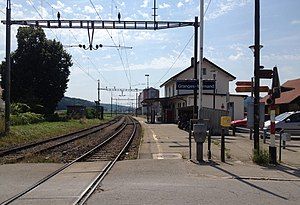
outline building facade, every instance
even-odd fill
[[[203,60],[203,67],[202,72],[203,80],[210,80],[215,81],[215,90],[203,90],[202,101],[202,106],[208,108],[213,108],[220,110],[225,110],[229,111],[229,115],[234,119],[240,119],[244,118],[244,101],[245,95],[238,95],[229,93],[229,83],[237,78],[212,62],[205,58]],[[194,100],[193,90],[176,90],[176,82],[179,80],[189,80],[193,79],[194,73],[194,67],[191,63],[191,66],[185,69],[179,73],[173,76],[162,84],[161,87],[163,87],[165,93],[165,97],[160,100],[161,104],[164,108],[162,114],[165,122],[175,122],[179,120],[182,115],[191,115],[191,112],[193,112]],[[199,62],[197,65],[197,73],[199,73]],[[198,101],[198,95],[197,98]]]
[[[158,111],[159,107],[158,103],[152,103],[151,107],[150,107],[143,103],[144,100],[149,99],[155,99],[159,98],[159,90],[152,87],[144,89],[139,95],[138,98],[138,114],[146,115],[150,113],[152,108],[156,114],[159,110]]]

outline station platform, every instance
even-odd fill
[[[220,155],[219,136],[214,137],[212,145],[212,161],[207,161],[206,154],[204,154],[205,163],[199,163],[195,160],[196,156],[195,144],[192,139],[192,158],[189,160],[189,154],[188,133],[177,128],[176,124],[147,124],[143,118],[138,118],[143,128],[144,137],[141,143],[139,159],[118,162],[111,172],[102,183],[101,189],[90,198],[87,204],[179,204],[272,204],[300,204],[300,172],[299,168],[286,165],[282,165],[275,167],[264,167],[253,164],[251,158],[251,143],[245,136],[231,137],[227,137],[226,141],[227,145],[226,163],[220,163]],[[204,143],[204,153],[206,153],[208,144]],[[237,147],[232,152],[233,147]]]
[[[219,136],[213,137],[212,146],[212,160],[208,161],[206,156],[207,144],[204,144],[204,163],[199,163],[195,160],[196,156],[195,144],[192,139],[192,159],[189,158],[188,133],[177,128],[177,124],[147,124],[143,118],[137,118],[142,125],[144,136],[141,142],[139,156],[137,160],[118,161],[98,188],[87,202],[87,204],[163,204],[234,204],[300,204],[300,172],[298,164],[300,157],[297,147],[292,148],[291,155],[285,154],[295,158],[288,164],[284,164],[274,167],[266,167],[253,164],[251,160],[251,151],[252,143],[247,136],[226,136],[226,163],[220,163],[220,149]],[[4,200],[15,192],[29,186],[61,165],[62,164],[8,164],[0,166],[0,201]],[[80,189],[83,190],[87,187],[77,187],[83,184],[79,179],[75,180],[71,187],[67,187],[69,183],[62,178],[61,183],[66,185],[58,188],[50,186],[43,191],[43,204],[72,204],[74,198],[80,194]],[[60,199],[55,200],[55,189]],[[76,186],[74,194],[69,191]],[[103,166],[96,162],[93,166]],[[47,195],[47,189],[52,191]],[[72,172],[75,178],[76,172]],[[79,173],[83,174],[84,170]]]

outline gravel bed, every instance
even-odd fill
[[[89,135],[85,137],[71,142],[55,148],[50,150],[48,150],[40,154],[27,156],[23,161],[24,162],[47,162],[64,163],[69,162],[73,160],[86,152],[94,147],[98,144],[102,142],[109,137],[110,133],[115,132],[123,124],[123,120],[121,120],[121,121],[103,129],[98,132]]]

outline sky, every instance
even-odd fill
[[[163,30],[95,30],[94,39],[94,44],[101,44],[109,46],[118,45],[133,48],[129,49],[106,47],[92,51],[86,51],[78,47],[66,47],[70,45],[88,44],[88,33],[86,29],[44,29],[48,39],[58,39],[65,47],[66,51],[72,55],[73,65],[70,69],[69,83],[65,96],[85,99],[93,101],[97,99],[97,80],[100,79],[101,87],[118,88],[145,88],[147,80],[144,74],[149,74],[149,86],[157,88],[165,81],[190,65],[190,59],[193,55],[193,27],[180,28]],[[236,81],[249,81],[253,75],[253,68],[254,58],[249,46],[254,44],[254,0],[205,0],[204,43],[204,56],[236,77],[236,80],[230,83],[230,92],[235,93]],[[300,77],[300,0],[270,0],[261,2],[261,46],[261,64],[266,68],[278,67],[281,83]],[[153,20],[153,0],[32,0],[12,0],[12,20],[27,19],[57,19],[56,15],[59,10],[62,19],[105,20],[118,20],[118,11],[121,15],[121,20]],[[200,0],[157,0],[157,20],[166,21],[194,21],[195,16],[199,16],[199,8]],[[4,60],[5,54],[5,25],[0,24],[0,61]],[[135,93],[127,93],[113,92],[111,97],[122,99],[135,99]],[[101,90],[101,103],[110,103],[111,92]],[[17,48],[16,39],[17,25],[12,25],[12,51]],[[0,0],[0,19],[5,20],[6,0]],[[129,105],[133,102],[128,100],[118,101],[125,105]],[[264,80],[262,85],[271,85],[270,81]],[[162,97],[164,90],[160,89]]]

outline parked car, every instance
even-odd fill
[[[236,120],[232,121],[231,124],[232,127],[247,127],[247,118],[243,118],[245,119]]]
[[[286,112],[279,115],[275,117],[275,129],[278,133],[280,130],[284,130],[284,132],[289,133],[292,135],[300,135],[300,111],[296,111],[294,112]],[[271,121],[269,120],[265,122],[264,127],[270,131],[270,127]]]

